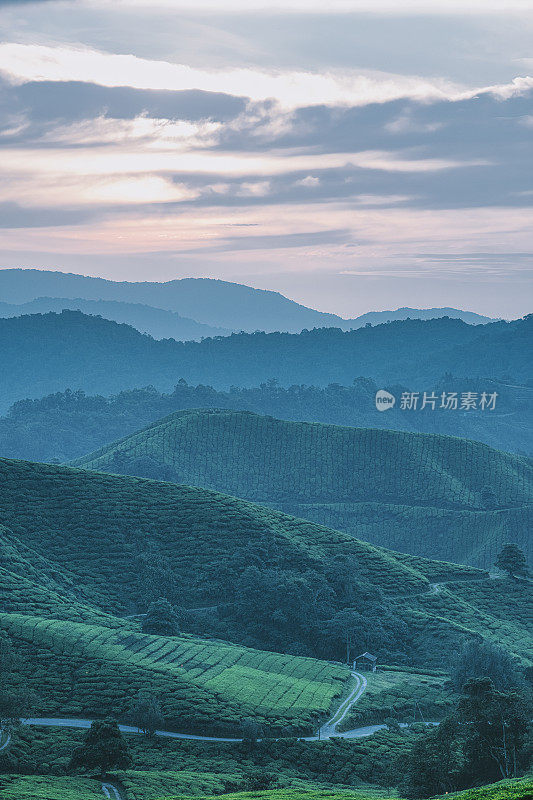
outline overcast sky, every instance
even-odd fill
[[[124,280],[161,280],[189,276],[216,277],[280,291],[305,304],[347,316],[385,308],[452,306],[508,318],[531,312],[533,124],[533,0],[328,0],[285,0],[281,3],[246,0],[97,0],[22,2],[0,2],[0,265],[50,268]]]

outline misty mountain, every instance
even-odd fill
[[[0,271],[0,296],[4,302],[19,305],[41,297],[113,301],[131,304],[139,304],[173,312],[208,326],[235,331],[280,331],[298,333],[305,329],[332,327],[348,330],[360,327],[368,323],[376,324],[394,319],[417,318],[426,319],[447,316],[460,319],[473,324],[482,324],[491,321],[488,317],[449,308],[422,310],[405,308],[395,311],[373,312],[351,319],[344,319],[337,315],[314,310],[289,299],[278,293],[220,280],[201,278],[185,278],[162,283],[152,282],[118,282],[87,276],[40,270],[6,269]],[[136,325],[117,310],[117,315],[110,318]],[[154,323],[154,329],[145,328],[152,336],[159,338],[157,331],[162,323]],[[164,333],[177,339],[176,334]]]
[[[90,315],[97,315],[109,320],[130,325],[143,333],[147,333],[156,339],[172,338],[180,341],[197,340],[207,337],[229,335],[230,331],[226,329],[213,327],[182,316],[174,312],[137,303],[131,303],[107,300],[96,300],[42,297],[18,305],[0,302],[0,317],[6,318],[37,313],[58,312],[65,310],[78,310]]]
[[[332,383],[351,384],[356,377],[364,375],[386,386],[398,384],[422,391],[434,386],[442,375],[450,373],[458,377],[457,392],[463,391],[460,378],[505,378],[508,383],[525,383],[531,376],[530,354],[533,316],[509,323],[497,322],[482,326],[471,326],[459,320],[444,319],[398,321],[348,332],[332,329],[318,329],[297,334],[279,333],[239,334],[196,342],[157,341],[131,327],[74,311],[64,311],[60,314],[32,315],[0,320],[0,371],[5,376],[0,391],[0,408],[5,409],[17,400],[28,397],[35,398],[68,388],[103,394],[149,385],[169,392],[182,377],[189,382],[208,384],[219,390],[236,386],[254,386],[275,377],[282,385],[307,384],[322,386]]]

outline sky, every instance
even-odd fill
[[[214,277],[278,291],[309,306],[351,317],[368,311],[405,307],[456,307],[513,319],[531,311],[533,164],[533,0],[289,0],[194,0],[53,0],[0,2],[0,267],[39,267],[123,280],[167,280],[183,277]]]

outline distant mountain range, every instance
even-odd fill
[[[155,338],[196,339],[207,336],[226,335],[231,332],[278,331],[298,333],[305,329],[332,327],[349,330],[372,324],[404,319],[429,319],[447,316],[475,325],[491,322],[491,318],[471,312],[450,308],[419,309],[403,308],[393,311],[370,312],[351,319],[309,308],[287,298],[277,292],[258,289],[236,283],[204,278],[186,278],[161,283],[151,282],[118,282],[93,277],[42,270],[0,269],[0,297],[3,301],[0,315],[5,317],[28,313],[77,309],[131,325]],[[84,301],[92,301],[94,305],[84,305]]]
[[[105,319],[130,325],[143,333],[147,333],[156,339],[172,338],[183,341],[198,341],[203,338],[229,335],[231,330],[210,326],[182,316],[174,312],[141,304],[107,300],[96,300],[42,297],[18,305],[0,302],[0,318],[8,318],[38,313],[59,312],[66,310],[79,310],[89,315],[101,316]]]
[[[529,460],[457,437],[284,421],[241,411],[188,410],[177,412],[127,437],[72,463],[86,469],[135,475],[202,487],[261,503],[391,549],[433,559],[467,563],[489,569],[504,543],[512,540],[533,557],[533,543],[529,534],[532,519],[533,469]]]
[[[531,341],[533,330],[533,316],[513,322],[496,322],[481,326],[470,326],[460,320],[443,319],[399,321],[349,332],[332,329],[313,330],[298,334],[276,333],[239,334],[196,342],[157,341],[131,327],[75,311],[64,311],[60,314],[32,315],[0,320],[0,371],[4,378],[0,387],[0,411],[22,398],[36,398],[68,388],[105,395],[149,385],[169,392],[182,377],[190,383],[201,383],[225,389],[235,386],[256,386],[272,378],[278,379],[282,385],[304,384],[321,386],[336,383],[349,386],[357,376],[365,375],[386,386],[398,384],[422,391],[433,387],[446,372],[458,375],[457,392],[463,391],[459,378],[505,378],[508,383],[524,383],[531,378]]]

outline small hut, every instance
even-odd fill
[[[367,652],[365,652],[360,655],[354,659],[353,664],[353,669],[361,671],[370,671],[375,672],[377,664],[377,657]]]

